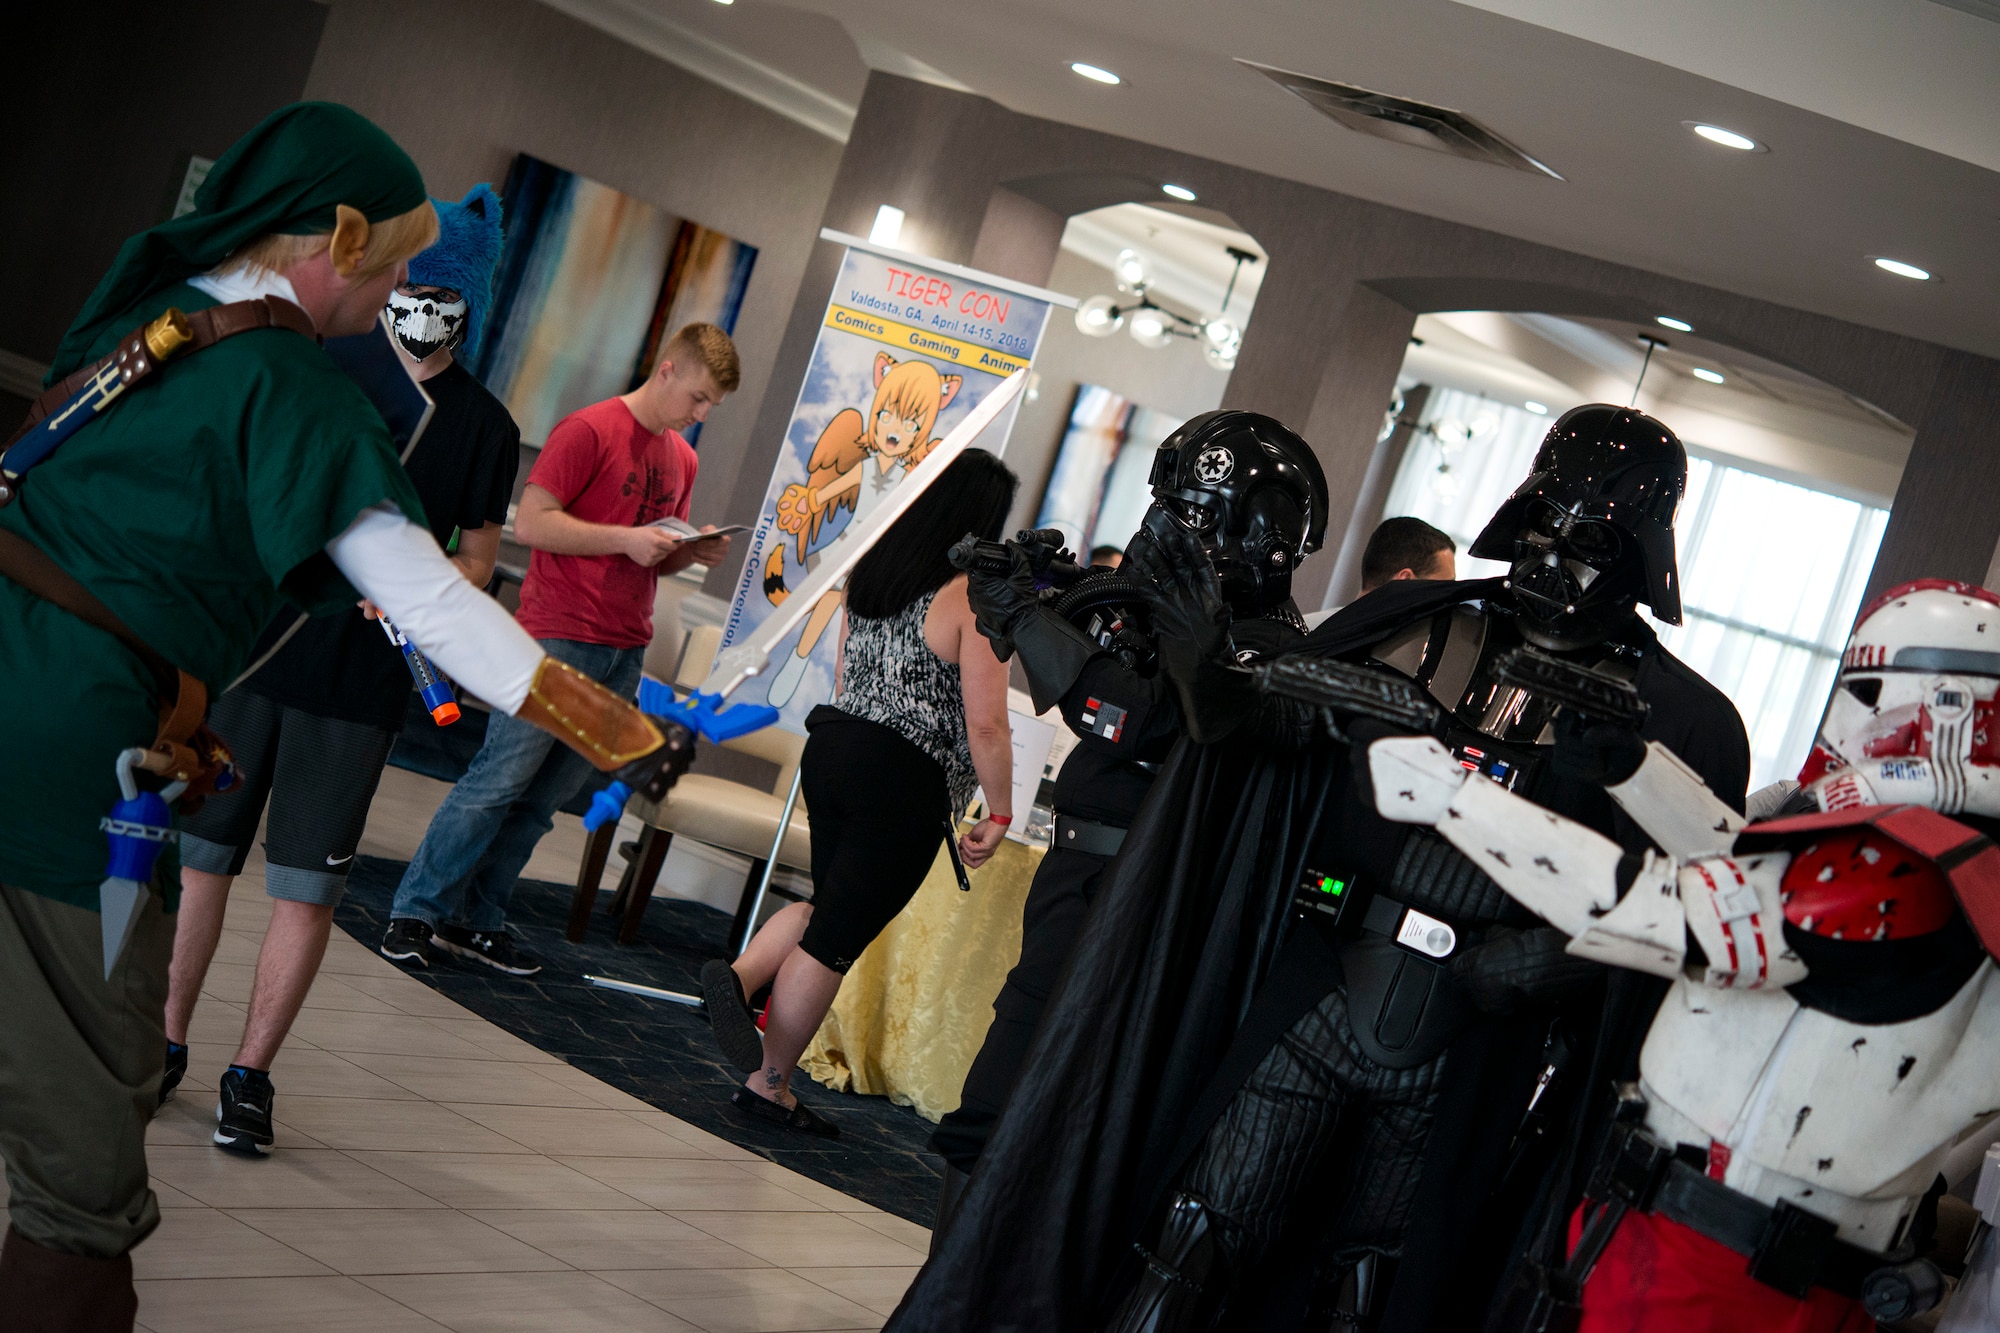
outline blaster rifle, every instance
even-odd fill
[[[947,557],[954,567],[963,571],[1005,576],[1012,568],[1010,546],[1019,546],[1025,550],[1039,587],[1065,588],[1089,573],[1089,567],[1080,565],[1064,547],[1065,540],[1061,530],[1053,529],[1020,529],[1012,543],[988,541],[969,534],[949,548]]]
[[[1499,681],[1541,695],[1593,722],[1608,723],[1636,731],[1651,710],[1631,682],[1590,667],[1565,661],[1528,647],[1520,647],[1503,656],[1494,668]]]
[[[1294,655],[1257,665],[1251,669],[1261,692],[1297,700],[1335,713],[1372,718],[1413,732],[1429,732],[1437,713],[1436,705],[1411,681],[1329,658]]]

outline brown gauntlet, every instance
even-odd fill
[[[693,756],[693,733],[676,723],[642,713],[636,706],[554,657],[544,657],[532,682],[526,699],[513,716],[547,731],[587,759],[597,770],[615,776],[634,791],[658,800],[689,765]]]

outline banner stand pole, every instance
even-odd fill
[[[740,957],[756,932],[759,917],[776,868],[784,839],[800,793],[802,770],[802,766],[795,768],[789,790],[741,937],[736,943],[736,955]]]

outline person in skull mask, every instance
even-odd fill
[[[262,1155],[273,1144],[271,1066],[316,974],[373,795],[413,694],[401,654],[366,601],[343,615],[315,618],[281,614],[267,631],[250,659],[262,665],[215,703],[210,721],[233,745],[245,788],[181,822],[182,896],[166,1005],[167,1059],[160,1101],[170,1099],[188,1069],[188,1029],[224,925],[230,884],[243,869],[269,798],[267,891],[273,900],[241,1043],[222,1079],[214,1144],[239,1154]],[[457,204],[435,201],[440,239],[408,262],[408,280],[392,290],[387,309],[401,353],[437,408],[404,463],[438,543],[469,582],[483,589],[492,575],[518,463],[519,433],[508,411],[456,359],[477,351],[501,244],[501,203],[490,187],[480,183]]]
[[[1068,618],[1038,594],[1030,550],[1010,542],[1012,569],[1006,576],[973,572],[967,589],[979,623],[1003,659],[1018,652],[1038,712],[1057,705],[1078,739],[1055,781],[1053,843],[1037,872],[1024,907],[1021,956],[994,1004],[994,1020],[967,1076],[959,1106],[944,1117],[930,1143],[947,1163],[936,1231],[942,1231],[1015,1083],[1044,1004],[1058,979],[1104,874],[1181,728],[1178,709],[1141,633],[1127,629],[1145,614],[1130,592],[1121,607],[1092,600]],[[1289,592],[1296,563],[1322,546],[1328,493],[1320,464],[1305,441],[1271,417],[1243,411],[1213,411],[1190,419],[1160,445],[1150,474],[1155,500],[1130,544],[1126,575],[1143,578],[1157,563],[1156,531],[1179,525],[1198,534],[1218,569],[1227,571],[1230,653],[1239,663],[1273,655],[1301,641],[1305,629]]]
[[[1168,593],[1151,610],[1162,665],[1187,727],[1113,865],[955,1224],[889,1324],[890,1329],[1332,1327],[1412,1330],[1477,1328],[1554,1150],[1582,1134],[1578,1093],[1623,1070],[1660,996],[1658,984],[1612,985],[1433,833],[1381,820],[1350,741],[1383,733],[1357,720],[1329,740],[1318,710],[1261,694],[1228,653],[1220,573],[1186,529],[1165,533]],[[1316,630],[1297,650],[1411,678],[1439,704],[1438,738],[1469,768],[1638,851],[1647,840],[1597,786],[1557,767],[1553,704],[1498,680],[1497,659],[1524,643],[1629,679],[1651,708],[1643,734],[1674,751],[1737,809],[1748,778],[1748,739],[1729,701],[1662,648],[1635,608],[1679,621],[1671,522],[1684,485],[1685,454],[1670,429],[1633,409],[1591,404],[1555,422],[1524,481],[1470,549],[1510,561],[1506,577],[1453,583],[1396,581],[1361,598]],[[1581,1054],[1535,1106],[1544,1128],[1508,1160],[1539,1077],[1561,1060],[1564,1027]],[[1336,889],[1352,894],[1346,915],[1296,910]]]

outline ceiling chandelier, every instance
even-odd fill
[[[1111,265],[1119,293],[1130,299],[1121,304],[1119,296],[1095,295],[1079,303],[1074,316],[1077,330],[1091,337],[1110,337],[1125,327],[1140,345],[1155,349],[1168,346],[1176,336],[1197,340],[1208,363],[1221,371],[1233,369],[1243,336],[1242,325],[1226,313],[1243,264],[1259,260],[1255,253],[1232,246],[1225,249],[1234,266],[1218,313],[1199,316],[1188,315],[1161,304],[1149,293],[1153,280],[1150,263],[1134,248],[1121,249]]]

